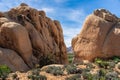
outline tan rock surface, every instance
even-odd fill
[[[114,56],[120,56],[120,51],[119,46],[120,46],[119,42],[120,38],[119,35],[120,37],[119,31],[120,33],[119,25],[120,27],[119,18],[116,17],[116,16],[112,14],[108,11],[104,9],[98,9],[100,10],[95,10],[93,14],[89,15],[86,19],[83,25],[83,27],[79,35],[78,35],[74,38],[73,38],[72,42],[72,46],[75,53],[74,62],[79,62],[81,60],[87,60],[91,61],[95,59],[93,58],[99,57],[104,58],[108,58]]]
[[[20,55],[20,56],[28,67],[31,68],[36,64],[43,64],[38,62],[41,60],[41,56],[43,57],[46,55],[52,55],[53,60],[57,63],[64,64],[68,62],[67,59],[67,53],[66,48],[63,37],[63,32],[61,26],[59,22],[55,20],[51,20],[51,19],[47,17],[44,11],[39,11],[28,6],[27,4],[23,3],[21,5],[15,8],[13,8],[9,11],[4,13],[0,13],[0,47],[10,49],[16,51],[16,55]],[[1,61],[0,63],[1,65]]]
[[[1,38],[0,36],[1,40],[0,43],[1,47],[3,47],[11,49],[16,51],[16,53],[17,51],[19,55],[23,58],[26,63],[32,67],[32,62],[31,64],[32,60],[31,62],[32,54],[32,48],[29,38],[27,31],[23,26],[17,23],[12,22],[8,22],[3,24],[2,24],[0,28],[1,32],[0,30],[0,34]]]

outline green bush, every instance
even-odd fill
[[[109,61],[102,60],[102,59],[97,58],[96,57],[95,62],[99,67],[104,68],[108,68],[109,64],[110,64]]]
[[[73,75],[65,79],[66,80],[82,80],[81,77],[81,75],[80,74],[77,74]]]
[[[11,71],[9,67],[5,65],[0,65],[0,78],[5,79],[7,76]]]
[[[66,70],[68,74],[73,74],[77,73],[77,69],[76,65],[72,64],[68,65],[65,65],[64,67]]]
[[[114,72],[108,72],[105,77],[106,77],[106,80],[118,80],[118,73]]]
[[[60,67],[52,66],[48,66],[48,68],[46,70],[47,73],[50,73],[56,76],[61,75],[63,75],[63,69]]]
[[[115,56],[111,59],[116,63],[120,62],[120,57]]]
[[[40,75],[29,75],[28,78],[32,80],[47,80],[46,76]]]
[[[83,72],[82,74],[83,78],[87,80],[92,80],[97,78],[94,78],[94,77],[91,73],[87,72]]]
[[[74,55],[73,53],[68,53],[68,59],[69,63],[73,63],[72,62]]]
[[[92,68],[96,68],[91,64],[93,63],[88,63],[87,62],[86,67],[91,69]]]
[[[98,72],[99,76],[105,76],[107,72],[105,69],[100,69]]]
[[[47,77],[43,75],[40,75],[39,73],[40,71],[36,69],[34,70],[33,70],[31,75],[28,76],[29,79],[34,80],[47,80]]]

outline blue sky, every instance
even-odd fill
[[[46,12],[47,16],[53,19],[58,20],[59,20],[62,26],[64,34],[64,39],[67,46],[67,47],[71,45],[71,41],[73,37],[74,37],[78,34],[79,34],[82,27],[82,25],[86,17],[87,16],[92,13],[95,9],[104,8],[108,10],[119,17],[120,17],[120,0],[0,0],[0,11],[4,11],[2,12],[9,10],[10,8],[18,6],[19,4],[23,2],[28,4],[30,6],[39,10],[44,10]]]

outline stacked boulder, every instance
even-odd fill
[[[65,64],[68,62],[67,59],[67,50],[64,41],[63,36],[63,32],[59,21],[55,20],[51,20],[51,19],[47,17],[44,11],[39,11],[35,9],[28,6],[27,4],[23,3],[21,5],[15,8],[12,8],[10,11],[6,12],[0,12],[0,64],[5,64],[9,66],[13,71],[20,70],[26,71],[34,67],[35,64],[43,64],[38,62],[41,60],[41,56],[43,57],[46,55],[52,55],[53,60],[60,64]]]

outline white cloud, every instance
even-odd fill
[[[86,16],[86,14],[84,10],[82,9],[72,9],[68,12],[70,13],[67,13],[66,17],[70,20],[75,22],[78,23],[82,23],[84,19]]]
[[[43,10],[47,13],[51,13],[55,12],[54,8],[50,8],[44,7],[40,9]]]
[[[70,24],[66,23],[68,24],[64,23],[63,23],[62,27],[63,27],[64,36],[65,42],[67,47],[71,46],[71,44],[72,38],[73,38],[78,34],[79,34],[83,23],[86,16],[86,14],[83,9],[73,9],[75,10],[72,9],[70,10],[66,13],[66,12],[63,14],[62,14],[65,18],[65,19],[70,21],[75,22],[75,24],[69,23]]]
[[[78,34],[80,33],[81,27],[70,27],[70,28],[63,26],[64,39],[67,47],[71,46],[71,42],[73,37],[74,37]]]

